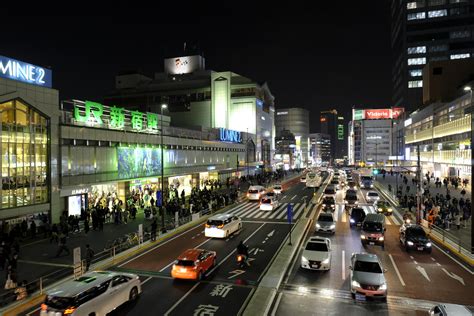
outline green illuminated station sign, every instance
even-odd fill
[[[344,125],[340,124],[339,123],[337,130],[338,140],[344,140]]]
[[[145,113],[138,111],[130,111],[120,107],[113,106],[111,107],[105,106],[99,103],[90,101],[85,101],[85,103],[74,103],[74,118],[76,122],[80,122],[86,125],[101,127],[106,127],[114,129],[131,129],[137,131],[158,131],[158,114],[149,112]]]

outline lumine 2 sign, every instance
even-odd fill
[[[97,125],[101,126],[106,125],[111,128],[118,129],[124,129],[126,124],[126,118],[133,130],[141,131],[143,130],[154,131],[158,130],[158,114],[149,112],[145,113],[138,111],[130,111],[116,106],[108,107],[96,102],[86,101],[84,105],[78,104],[74,104],[74,118],[77,122],[81,122],[86,124]],[[103,112],[109,112],[107,114]]]
[[[220,128],[219,131],[219,140],[221,141],[230,142],[239,143],[242,141],[241,136],[241,132],[230,130],[228,130],[224,128]]]
[[[52,88],[52,74],[51,70],[20,61],[10,58],[4,56],[0,56],[0,76],[9,79],[14,80],[45,87]]]

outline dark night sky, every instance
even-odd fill
[[[369,107],[390,107],[391,85],[390,0],[367,0],[363,1],[341,1],[313,2],[317,8],[302,7],[257,7],[253,5],[223,8],[220,12],[201,4],[186,8],[186,13],[181,13],[183,8],[163,8],[152,15],[145,15],[141,12],[121,8],[112,16],[64,16],[34,17],[35,25],[13,23],[19,19],[12,14],[2,21],[2,38],[0,42],[0,54],[35,64],[52,67],[53,73],[53,86],[60,91],[61,98],[75,98],[101,101],[103,96],[113,89],[114,75],[123,70],[138,69],[150,75],[163,69],[163,56],[171,50],[181,48],[184,42],[197,43],[205,55],[207,68],[219,71],[230,70],[258,81],[267,81],[275,97],[277,107],[303,107],[311,111],[310,128],[313,133],[319,130],[318,119],[319,111],[331,107],[348,114],[353,105]]]

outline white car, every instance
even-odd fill
[[[334,218],[332,213],[328,212],[321,212],[319,216],[318,217],[316,224],[316,231],[320,232],[335,233],[336,229],[336,222]]]
[[[366,199],[367,203],[377,203],[375,202],[379,201],[380,197],[378,193],[379,192],[373,191],[368,191],[366,195]]]
[[[275,198],[266,196],[262,198],[260,202],[260,210],[265,211],[272,211],[277,208],[280,204],[280,202]]]
[[[301,261],[301,267],[305,269],[316,270],[330,270],[331,266],[331,243],[328,238],[316,237],[312,237],[307,242],[302,254]]]
[[[120,272],[102,271],[94,271],[85,274],[77,279],[67,281],[47,291],[45,300],[41,307],[40,316],[70,315],[72,316],[87,315],[106,315],[128,301],[135,301],[141,293],[141,282],[138,276],[134,274]]]
[[[242,226],[242,222],[240,217],[227,213],[223,213],[225,214],[220,214],[213,216],[209,218],[205,225],[205,237],[216,238],[226,238],[230,235],[240,230]]]
[[[351,258],[350,273],[350,289],[353,298],[364,297],[364,298],[368,296],[375,298],[380,298],[386,300],[387,294],[387,285],[384,273],[386,270],[382,268],[381,263],[377,255],[365,253],[353,253]]]
[[[282,194],[283,192],[282,185],[280,184],[275,184],[273,187],[273,192],[275,192],[277,194]]]
[[[429,315],[438,316],[471,316],[473,315],[471,311],[466,307],[461,305],[451,304],[442,303],[435,306],[430,309],[429,314]]]
[[[247,197],[249,200],[250,201],[260,201],[261,197],[265,194],[265,189],[263,186],[259,186],[258,185],[254,186],[250,186],[247,193]]]

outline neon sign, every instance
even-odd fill
[[[224,128],[220,128],[219,131],[219,140],[221,141],[228,142],[241,143],[242,141],[241,136],[241,132],[230,130],[228,130]]]
[[[51,88],[52,86],[52,74],[51,70],[20,61],[10,58],[4,56],[0,56],[0,77],[23,82],[40,86]]]

